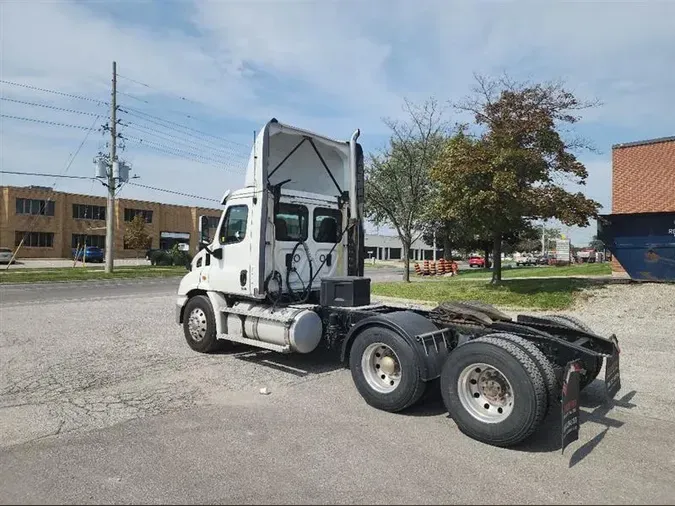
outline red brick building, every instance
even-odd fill
[[[657,213],[675,212],[675,136],[614,145],[612,149],[612,214]],[[617,261],[613,260],[612,265],[615,272],[625,272]]]

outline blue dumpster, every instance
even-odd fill
[[[611,214],[599,216],[597,226],[599,238],[627,272],[631,279],[650,281],[675,281],[675,212],[655,213]]]

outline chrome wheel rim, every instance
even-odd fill
[[[401,380],[401,373],[400,360],[392,348],[383,343],[372,343],[364,351],[362,356],[361,365],[365,380],[372,389],[380,393],[391,393],[397,388]]]
[[[475,363],[465,368],[459,376],[457,388],[460,402],[466,411],[478,420],[484,423],[499,423],[505,420],[511,414],[514,404],[514,394],[512,386],[506,377],[499,369],[484,363]]]
[[[188,328],[191,338],[195,341],[199,341],[203,340],[206,334],[207,328],[207,321],[205,312],[200,308],[196,308],[192,310],[189,316],[188,323]]]

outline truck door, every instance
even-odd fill
[[[248,294],[250,290],[251,231],[248,225],[249,217],[249,207],[246,201],[234,201],[226,207],[225,216],[213,244],[215,248],[221,249],[223,257],[219,259],[211,256],[208,272],[208,282],[210,289],[235,294]]]

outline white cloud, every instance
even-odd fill
[[[379,118],[399,115],[402,96],[421,98],[433,93],[441,99],[458,98],[469,91],[473,71],[492,73],[505,69],[519,77],[538,79],[564,78],[570,87],[585,97],[599,97],[606,105],[586,115],[585,130],[604,154],[588,161],[590,176],[585,191],[609,208],[611,143],[669,134],[675,130],[672,95],[675,83],[675,2],[456,2],[433,0],[422,2],[245,2],[197,0],[180,4],[189,14],[185,19],[187,30],[166,29],[159,18],[152,27],[140,19],[131,24],[103,14],[105,7],[69,2],[3,2],[0,6],[0,78],[108,101],[112,59],[118,61],[120,74],[150,84],[150,88],[120,78],[120,89],[149,103],[120,96],[120,103],[213,134],[227,131],[230,138],[247,146],[251,141],[250,123],[258,127],[271,117],[343,138],[360,126],[366,149],[386,131]],[[125,155],[134,162],[145,184],[194,193],[219,193],[237,180],[228,173],[166,151],[181,128],[144,122],[126,115],[123,119],[161,131],[163,138],[144,132],[143,136],[164,146],[160,150],[144,149],[129,141]],[[58,172],[85,132],[0,118],[0,162],[3,170],[42,168],[46,172]],[[47,103],[59,107],[107,114],[107,106],[0,84],[3,97]],[[0,101],[1,113],[88,126],[92,117]],[[247,148],[225,143],[213,149],[210,138],[194,133],[181,148],[236,165]],[[91,175],[91,159],[103,139],[95,133],[69,172]],[[124,194],[176,202],[179,197],[128,187]],[[26,184],[28,180],[2,174],[2,184]],[[58,188],[80,188],[81,184],[63,180]],[[238,137],[231,132],[243,121]],[[126,135],[140,134],[128,127]]]

